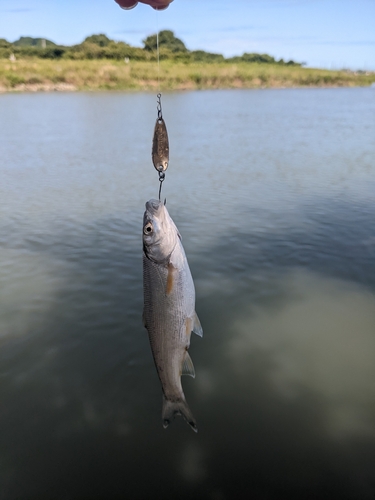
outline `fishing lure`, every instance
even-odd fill
[[[159,175],[160,188],[159,189],[159,200],[160,198],[162,183],[165,178],[165,171],[167,170],[169,163],[169,142],[167,130],[165,122],[162,115],[161,98],[160,92],[157,96],[158,98],[158,104],[157,108],[158,114],[157,119],[155,124],[152,147],[152,159],[154,167],[158,171]]]
[[[152,158],[155,169],[159,172],[164,172],[167,170],[169,162],[169,146],[168,135],[166,126],[165,122],[163,118],[158,118],[155,125],[154,132],[152,150]]]

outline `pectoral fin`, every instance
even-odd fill
[[[199,319],[195,311],[193,318],[193,327],[192,331],[196,334],[201,337],[203,336],[203,330]]]
[[[166,289],[166,295],[169,295],[172,291],[174,286],[176,270],[173,264],[169,262],[168,267],[168,271]]]
[[[187,375],[192,377],[195,378],[195,371],[192,360],[191,359],[188,353],[189,352],[186,352],[182,367],[182,375]]]

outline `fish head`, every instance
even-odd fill
[[[143,244],[145,255],[151,260],[157,263],[163,263],[167,262],[175,247],[180,236],[178,230],[170,216],[165,205],[159,200],[151,199],[146,204],[146,210],[144,214],[143,227]]]

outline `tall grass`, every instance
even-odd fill
[[[245,63],[241,62],[235,63],[222,62],[206,64],[202,63],[188,63],[165,61],[160,62],[160,75],[156,63],[143,61],[131,61],[127,64],[123,61],[93,60],[47,60],[30,58],[11,62],[5,59],[0,59],[0,91],[35,90],[100,90],[104,89],[125,90],[152,90],[158,88],[158,79],[163,90],[182,89],[250,88],[318,86],[367,86],[375,81],[375,73],[359,74],[342,71],[334,71],[273,64]]]

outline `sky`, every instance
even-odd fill
[[[143,46],[142,39],[162,29],[170,29],[191,50],[201,49],[222,54],[226,57],[250,52],[267,53],[279,59],[303,62],[312,67],[322,67],[332,69],[348,68],[352,69],[375,70],[375,0],[174,0],[167,10],[158,12],[148,6],[141,4],[129,11],[123,10],[112,0],[0,0],[0,37],[13,42],[21,36],[44,37],[64,46],[80,43],[85,37],[95,33],[104,33],[112,39],[124,41],[134,46]]]

